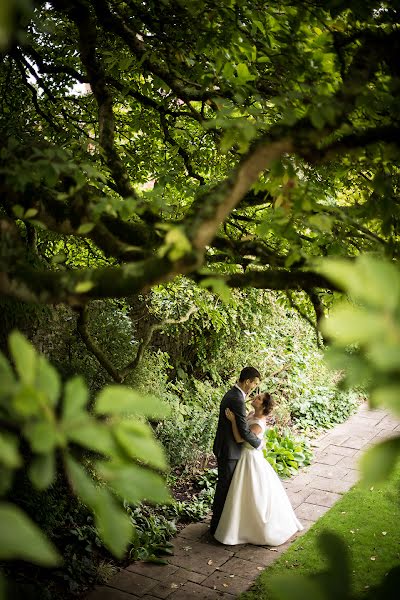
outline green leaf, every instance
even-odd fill
[[[9,469],[5,467],[0,463],[0,496],[2,496],[6,494],[10,488],[12,484],[14,472],[14,470]]]
[[[39,356],[37,364],[37,372],[35,385],[36,389],[43,393],[50,406],[54,407],[57,403],[60,393],[61,384],[59,375],[57,371],[43,356]]]
[[[39,392],[32,386],[25,385],[21,385],[17,391],[14,395],[12,402],[13,407],[18,414],[22,417],[28,417],[40,414],[41,406],[41,398]]]
[[[83,377],[79,376],[74,376],[73,378],[69,379],[65,385],[64,390],[63,413],[63,420],[69,420],[83,415],[85,411],[88,401],[88,391]]]
[[[24,217],[26,219],[30,219],[34,217],[38,214],[38,210],[34,208],[30,208],[25,212]]]
[[[169,229],[165,237],[165,245],[160,248],[159,252],[161,256],[168,254],[169,259],[172,261],[178,260],[191,251],[192,247],[191,243],[182,227],[178,226],[174,226]]]
[[[171,501],[171,497],[166,488],[165,482],[161,476],[147,469],[135,465],[106,463],[97,463],[97,470],[102,478],[106,479],[111,488],[122,498],[127,500],[129,503],[134,504],[144,500],[164,504]]]
[[[68,258],[66,254],[64,253],[58,253],[58,254],[53,256],[51,260],[52,263],[55,264],[61,264],[65,262],[66,262],[67,258]]]
[[[28,471],[30,479],[35,487],[39,490],[43,490],[49,487],[54,482],[56,468],[54,451],[49,453],[40,455],[34,457]]]
[[[216,294],[220,297],[222,301],[226,304],[232,303],[233,300],[231,291],[228,285],[224,281],[223,279],[214,277],[204,278],[200,283],[200,287],[209,288]]]
[[[334,339],[340,346],[346,346],[350,344],[359,343],[363,344],[374,341],[378,338],[383,338],[390,334],[391,325],[383,314],[374,312],[362,307],[352,306],[346,303],[341,303],[334,308],[329,317],[324,319],[321,324],[321,329],[324,334]]]
[[[142,426],[145,424],[139,424],[133,421],[125,421],[114,426],[114,434],[117,441],[128,456],[135,459],[139,459],[148,464],[160,469],[167,469],[167,464],[163,447],[158,441],[154,439],[151,428],[147,427],[144,434],[142,427],[138,428],[138,425]]]
[[[312,215],[308,218],[310,224],[314,227],[323,232],[331,233],[332,227],[334,222],[332,218],[326,215],[322,214],[318,214]]]
[[[77,230],[77,233],[83,235],[89,233],[95,227],[95,223],[83,223],[85,224],[81,224]]]
[[[65,461],[67,470],[67,474],[76,495],[88,506],[93,509],[96,507],[96,503],[98,490],[93,481],[81,464],[74,460],[72,457],[68,456]]]
[[[61,559],[53,545],[47,539],[42,532],[19,508],[14,505],[3,502],[0,506],[0,528],[2,541],[0,548],[0,560],[26,560],[38,564],[46,566],[55,566],[61,563]]]
[[[240,83],[245,83],[247,82],[255,79],[255,76],[250,73],[246,63],[239,63],[236,68],[238,77]]]
[[[142,415],[151,418],[165,418],[170,412],[168,405],[155,396],[146,395],[121,385],[114,385],[104,387],[97,397],[94,409],[95,413],[100,414],[127,414]]]
[[[324,117],[321,111],[317,108],[313,108],[310,112],[310,119],[312,124],[316,129],[320,130],[324,127],[325,123]]]
[[[76,494],[80,497],[83,502],[91,508],[94,513],[96,525],[100,535],[106,545],[116,556],[121,558],[133,534],[133,528],[128,515],[120,507],[116,502],[107,489],[95,486],[92,480],[82,466],[69,456],[66,461],[68,475]]]
[[[220,150],[222,154],[224,154],[228,152],[232,146],[236,143],[237,139],[237,130],[232,127],[225,130],[222,137],[220,141]]]
[[[222,70],[222,73],[225,78],[230,79],[233,77],[235,71],[234,67],[230,61],[226,62]]]
[[[83,281],[79,282],[75,285],[74,292],[78,294],[82,294],[86,293],[91,290],[94,286],[94,282],[87,280],[88,281]]]
[[[65,423],[63,428],[68,439],[90,450],[101,453],[107,456],[114,456],[118,455],[118,451],[111,429],[107,424],[93,420],[89,415],[86,419],[79,422],[71,422],[66,428]]]
[[[276,575],[271,577],[270,583],[270,587],[276,600],[327,600],[320,586],[317,582],[307,578],[306,577],[293,574],[287,574],[285,575]]]
[[[18,331],[14,330],[9,337],[9,346],[16,370],[21,380],[25,383],[30,384],[34,383],[37,365],[37,354],[32,344]]]
[[[118,558],[122,558],[133,535],[133,526],[128,515],[108,492],[105,488],[98,490],[97,506],[95,512],[95,522],[100,536],[110,551]]]
[[[24,209],[21,205],[17,204],[12,206],[12,210],[15,216],[18,218],[22,219],[24,216]]]
[[[365,302],[375,307],[393,310],[397,307],[400,299],[400,275],[398,269],[391,263],[368,256],[360,256],[354,261],[348,261],[341,259],[325,259],[320,267],[320,271],[340,287],[349,293],[354,300]]]
[[[260,30],[263,35],[266,33],[265,28],[262,22],[258,20],[253,20],[253,24]]]
[[[362,456],[360,462],[362,477],[362,482],[367,486],[373,485],[384,482],[390,476],[396,465],[399,459],[400,451],[400,436],[383,441],[368,449]]]
[[[384,406],[396,413],[400,416],[400,385],[394,383],[392,384],[378,387],[371,392],[371,398],[373,406]]]
[[[55,426],[51,423],[43,421],[42,422],[30,423],[23,430],[24,435],[30,443],[32,450],[36,453],[47,453],[53,450],[60,442],[60,435]]]
[[[14,393],[16,385],[16,380],[14,374],[10,365],[8,361],[4,355],[0,351],[0,379],[1,383],[0,390],[0,398],[6,398],[10,395]]]
[[[12,469],[16,469],[22,465],[22,460],[18,449],[19,447],[19,442],[17,437],[9,433],[5,432],[0,432],[0,462],[5,466]]]

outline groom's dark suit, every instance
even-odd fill
[[[217,429],[213,447],[213,451],[217,459],[218,469],[218,478],[213,505],[213,513],[210,525],[210,531],[213,535],[218,525],[223,508],[234,471],[241,454],[241,444],[236,442],[233,435],[231,422],[227,418],[225,414],[226,407],[235,413],[237,426],[242,438],[256,448],[261,444],[260,439],[254,434],[250,430],[246,420],[246,414],[244,397],[241,391],[238,387],[234,386],[226,393],[221,402]]]

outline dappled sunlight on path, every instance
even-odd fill
[[[191,524],[181,531],[174,541],[174,555],[169,558],[166,566],[137,562],[122,570],[105,585],[97,588],[88,596],[86,600],[157,600],[167,598],[173,600],[186,600],[191,597],[200,600],[232,599],[249,588],[262,570],[276,560],[298,536],[302,534],[338,500],[358,479],[357,461],[367,447],[400,431],[400,423],[383,410],[370,411],[365,403],[359,410],[344,423],[321,435],[314,443],[315,449],[313,463],[284,484],[296,513],[305,530],[278,548],[255,546],[249,544],[226,546],[210,540],[207,521]]]

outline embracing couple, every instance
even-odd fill
[[[246,417],[245,399],[260,383],[260,373],[253,367],[245,367],[240,374],[239,380],[225,395],[221,402],[218,425],[213,449],[218,465],[218,479],[214,498],[212,519],[210,525],[210,533],[221,543],[231,545],[247,543],[258,545],[279,546],[303,528],[296,517],[281,481],[263,454],[266,418],[273,408],[273,401],[269,393],[261,393],[254,396],[251,402],[253,409]]]

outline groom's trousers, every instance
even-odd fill
[[[217,459],[218,473],[218,477],[212,509],[213,513],[210,525],[210,532],[213,536],[217,528],[223,509],[230,485],[238,460],[239,459],[225,459],[221,457]]]

